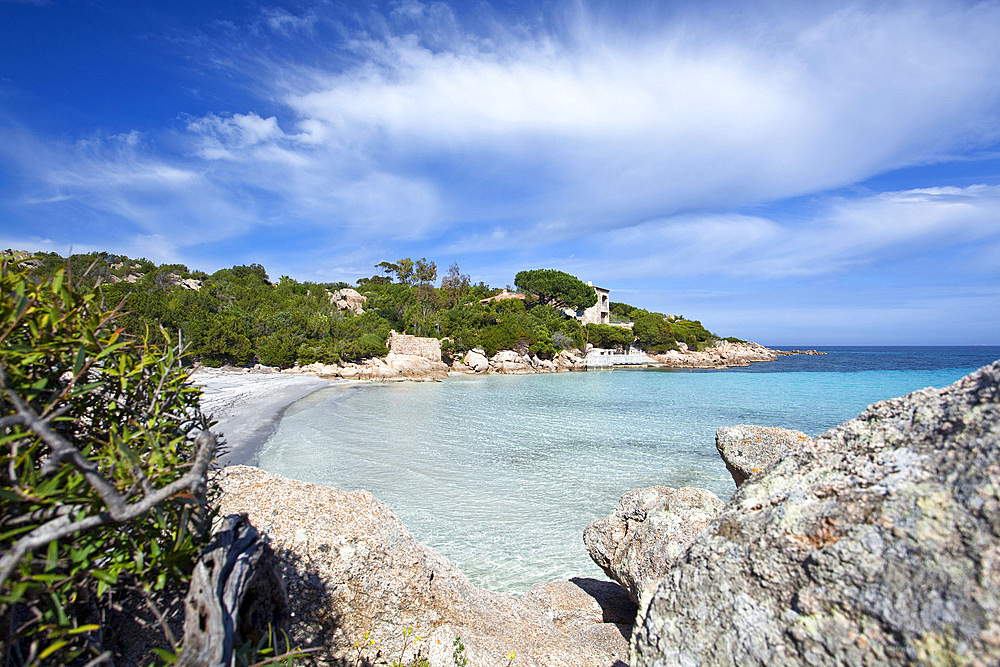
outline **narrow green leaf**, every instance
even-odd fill
[[[45,570],[48,571],[54,570],[58,563],[58,541],[53,541],[48,544],[47,555]]]
[[[54,592],[50,592],[50,596],[57,615],[59,625],[68,625],[68,620],[62,603],[59,598]]]
[[[87,625],[83,625],[68,631],[68,634],[72,635],[95,631],[100,629],[100,626],[95,624],[89,624]]]
[[[37,527],[36,525],[28,525],[26,526],[22,526],[0,534],[0,543],[1,543],[16,535],[30,531]]]
[[[105,570],[95,569],[92,573],[93,576],[99,580],[109,584],[113,584],[117,583],[117,576],[113,575]]]
[[[74,366],[73,374],[76,376],[80,373],[83,367],[84,363],[86,359],[86,347],[82,342],[79,348]]]
[[[69,643],[67,640],[57,640],[52,644],[42,651],[39,655],[39,660],[43,660],[62,648]]]
[[[155,648],[151,650],[162,660],[168,665],[172,665],[176,664],[179,658],[179,654],[172,653],[163,649]]]
[[[71,396],[76,397],[82,394],[86,393],[103,384],[103,382],[99,381],[77,387],[71,392]]]

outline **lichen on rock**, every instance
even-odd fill
[[[749,425],[739,425],[728,427],[720,427],[716,433],[716,446],[737,486],[741,485],[750,477],[761,472],[790,448],[808,445],[812,439],[803,432],[784,428]]]

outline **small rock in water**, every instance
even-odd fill
[[[768,427],[748,425],[739,425],[719,428],[716,433],[716,446],[737,486],[742,485],[749,477],[760,472],[789,449],[810,443],[812,439],[803,432],[776,427]]]

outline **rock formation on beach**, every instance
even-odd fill
[[[790,448],[806,445],[813,440],[803,432],[776,427],[768,427],[748,425],[738,425],[730,427],[720,427],[716,433],[716,446],[737,486],[741,485],[751,476],[761,472]]]
[[[373,358],[357,364],[323,364],[319,362],[303,366],[297,366],[280,372],[285,373],[315,375],[322,378],[356,379],[390,381],[412,380],[417,381],[433,381],[448,378],[448,366],[442,362],[430,360],[423,356],[399,354],[391,352],[384,358]]]
[[[584,530],[584,541],[591,557],[609,577],[621,584],[633,601],[638,602],[644,588],[664,575],[673,561],[683,553],[696,536],[722,509],[723,503],[715,494],[704,489],[690,487],[674,488],[657,486],[632,490],[622,495],[617,508],[610,516],[594,521]]]
[[[338,310],[348,310],[359,315],[364,313],[363,306],[368,299],[353,288],[344,288],[330,294],[330,303],[335,306]]]
[[[293,616],[291,639],[296,646],[321,648],[315,661],[326,664],[403,660],[407,665],[417,654],[427,657],[431,666],[453,666],[454,640],[460,636],[469,665],[507,667],[510,651],[516,651],[517,665],[610,667],[623,664],[624,639],[621,626],[633,614],[607,582],[596,586],[584,580],[531,596],[531,602],[474,587],[453,564],[412,537],[391,509],[363,490],[348,492],[284,478],[245,466],[232,466],[219,472],[221,514],[246,513],[253,525],[270,538],[279,566],[283,569]]]
[[[715,344],[700,351],[687,350],[686,346],[679,350],[672,350],[662,353],[649,355],[659,363],[674,368],[724,368],[734,366],[746,366],[752,363],[773,361],[779,356],[777,352],[756,343],[749,342],[739,343],[726,340],[719,340]]]
[[[927,389],[876,404],[860,416],[815,438],[808,447],[793,447],[762,473],[748,480],[643,601],[632,645],[632,665],[751,664],[1000,664],[1000,362],[993,363],[942,390]]]
[[[586,360],[567,350],[562,350],[551,360],[540,359],[537,355],[522,354],[514,350],[502,350],[488,358],[482,349],[477,348],[466,353],[461,360],[454,363],[451,370],[467,373],[524,374],[583,371],[587,368]]]

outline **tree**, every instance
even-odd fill
[[[676,348],[676,343],[670,332],[670,327],[663,317],[656,313],[644,312],[636,317],[632,330],[640,346],[651,352],[661,352]]]
[[[561,271],[548,269],[520,271],[515,277],[515,283],[518,288],[536,294],[541,305],[551,305],[562,308],[568,307],[577,310],[592,307],[597,301],[597,294],[595,289],[571,275]]]
[[[625,352],[635,340],[635,336],[633,332],[627,328],[619,327],[603,324],[592,324],[586,325],[589,340],[596,348],[615,349]]]
[[[436,263],[425,258],[415,261],[414,274],[415,284],[422,285],[430,284],[436,281],[437,277],[437,272]]]
[[[451,308],[458,304],[460,299],[469,291],[470,285],[470,276],[461,274],[459,266],[456,262],[451,265],[448,275],[442,278],[441,285],[441,290],[446,294],[448,304]]]

